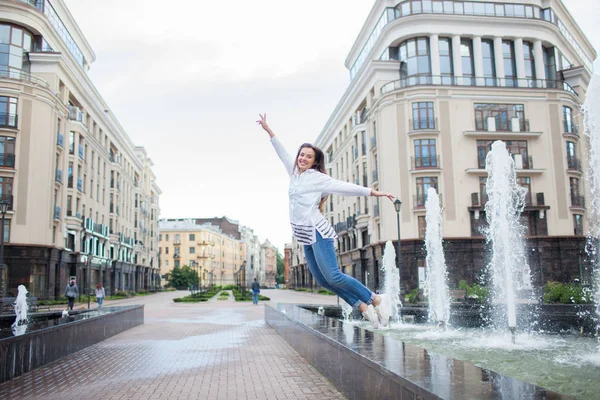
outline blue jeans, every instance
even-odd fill
[[[98,304],[98,308],[101,308],[102,306],[103,301],[103,297],[98,297],[97,300]]]
[[[304,245],[304,251],[309,269],[317,283],[322,287],[335,293],[350,305],[356,309],[362,303],[371,304],[376,295],[354,278],[341,272],[337,262],[336,252],[334,246],[334,239],[328,238],[324,239],[318,231],[316,233],[316,242],[311,245]]]
[[[259,297],[259,293],[257,292],[252,291],[252,300],[253,304],[258,304]]]

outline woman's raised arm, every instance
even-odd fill
[[[294,166],[294,159],[287,152],[283,146],[275,136],[275,135],[268,125],[266,119],[266,113],[263,115],[259,114],[260,119],[256,121],[269,135],[272,143],[279,157],[283,163],[289,175],[292,175]]]

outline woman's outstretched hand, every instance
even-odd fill
[[[371,191],[371,196],[378,197],[386,197],[390,199],[392,201],[394,201],[395,197],[395,196],[386,192],[378,191],[377,191],[373,189]]]
[[[260,119],[256,121],[258,125],[260,125],[269,135],[272,139],[275,135],[274,134],[268,125],[267,121],[266,120],[266,113],[263,115],[259,114]]]

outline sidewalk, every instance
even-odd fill
[[[189,292],[168,292],[122,300],[106,301],[104,305],[145,304],[145,324],[134,328],[27,374],[0,385],[0,399],[148,399],[345,399],[339,392],[290,346],[265,324],[263,302],[257,306],[250,302],[236,303],[231,295],[229,299],[196,304],[174,303],[171,299],[189,294]],[[260,292],[276,302],[336,304],[337,297],[280,290],[264,290]]]

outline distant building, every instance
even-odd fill
[[[286,287],[290,287],[290,271],[292,252],[292,244],[285,244],[284,249],[284,283]]]
[[[242,241],[246,244],[246,264],[245,268],[246,286],[250,286],[255,277],[262,285],[261,277],[264,277],[265,275],[260,262],[261,258],[261,244],[258,237],[251,228],[244,226],[240,227]]]
[[[272,245],[268,239],[261,245],[261,257],[262,263],[264,267],[264,275],[261,280],[261,285],[268,287],[274,287],[276,282],[275,283],[276,273],[276,248]]]

